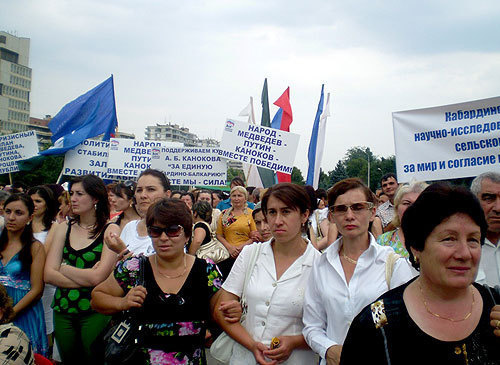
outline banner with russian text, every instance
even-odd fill
[[[218,148],[198,147],[161,147],[152,149],[151,163],[151,167],[163,171],[170,180],[172,185],[209,186],[226,186],[227,172],[227,160],[221,158],[218,154]]]
[[[110,140],[108,161],[107,166],[107,172],[108,176],[120,176],[137,178],[143,170],[151,168],[151,152],[152,148],[159,148],[162,146],[162,142],[145,140],[131,139],[111,138]]]
[[[412,178],[429,181],[477,176],[479,173],[500,169],[500,97],[486,99],[430,108],[396,112],[392,113],[396,156],[396,163],[398,182],[409,182]]]
[[[32,130],[23,132],[0,136],[0,174],[1,174],[19,171],[17,161],[28,159],[38,155],[38,144],[36,132]]]
[[[219,155],[224,158],[247,163],[273,170],[291,174],[300,136],[296,134],[267,127],[254,125],[239,121],[233,120],[227,120],[224,129]]]
[[[80,176],[88,174],[92,174],[104,179],[108,179],[110,178],[107,173],[107,167],[109,142],[90,139],[87,139],[74,148],[67,151],[65,155],[63,170],[63,175],[76,176]]]

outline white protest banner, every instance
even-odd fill
[[[219,155],[224,158],[244,162],[273,170],[291,174],[300,136],[296,134],[267,127],[259,126],[235,120],[227,120],[223,134]]]
[[[38,155],[38,143],[35,131],[34,130],[0,136],[0,174],[19,171],[19,169],[16,161],[24,160]]]
[[[88,174],[92,174],[104,179],[108,179],[107,167],[109,142],[87,139],[73,149],[67,151],[65,155],[63,170],[63,175],[80,176]]]
[[[221,158],[218,154],[218,148],[200,147],[164,147],[158,148],[154,147],[152,151],[151,167],[163,171],[170,180],[173,185],[222,186],[226,186],[227,170],[227,160]]]
[[[500,149],[500,97],[430,108],[397,112],[392,113],[393,121],[398,182],[407,182],[414,178],[418,180],[438,180],[476,176],[483,172],[500,169]]]
[[[133,139],[127,139],[111,138],[110,143],[108,161],[107,168],[108,166],[107,174],[113,176],[138,177],[142,171],[151,167],[151,147],[161,147],[161,142],[155,141],[149,141]]]

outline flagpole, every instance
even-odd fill
[[[64,167],[63,170],[62,168],[58,178],[56,182],[56,184],[60,184],[61,179],[62,179]]]

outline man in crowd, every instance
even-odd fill
[[[486,172],[476,177],[471,184],[471,190],[478,198],[483,209],[488,226],[485,242],[482,249],[480,268],[486,276],[486,283],[490,286],[500,285],[500,250],[499,246],[500,232],[500,173],[492,172]]]
[[[396,177],[394,173],[389,173],[384,175],[381,179],[382,192],[390,199],[378,207],[376,212],[376,216],[380,218],[384,232],[386,228],[392,220],[395,214],[394,209],[394,197],[398,187],[399,186]]]

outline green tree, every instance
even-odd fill
[[[305,185],[305,181],[301,171],[300,169],[294,166],[292,171],[291,178],[291,182],[300,185]]]
[[[326,189],[330,188],[331,184],[330,182],[330,178],[329,174],[326,174],[321,168],[320,170],[318,186],[319,188]]]
[[[344,179],[349,177],[346,170],[345,166],[344,161],[340,160],[341,161],[338,161],[336,166],[333,170],[329,172],[329,182],[331,186],[340,181]]]
[[[227,183],[229,184],[231,180],[235,177],[239,176],[240,177],[246,182],[244,171],[239,169],[232,168],[228,168],[227,171]]]

